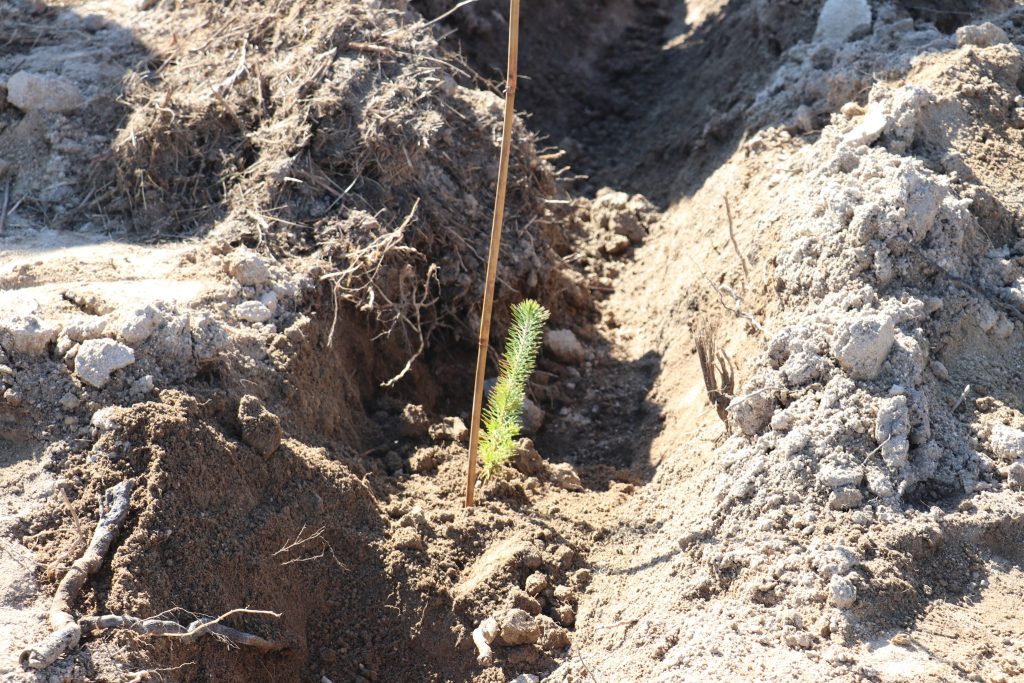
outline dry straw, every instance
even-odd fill
[[[505,202],[514,114],[514,103],[517,75],[520,0],[510,0],[508,54],[507,74],[501,150],[484,291],[479,332],[472,417],[470,428],[470,447],[466,491],[466,508],[473,505],[484,391],[485,374],[489,342],[489,335]]]

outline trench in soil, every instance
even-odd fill
[[[115,560],[104,567],[81,604],[83,614],[112,603],[133,614],[152,614],[175,606],[215,613],[244,605],[282,612],[273,626],[253,617],[240,623],[265,636],[294,639],[290,654],[265,656],[205,642],[187,650],[162,641],[143,648],[123,634],[111,639],[137,667],[184,667],[181,680],[507,680],[525,671],[551,671],[559,660],[529,647],[508,648],[494,669],[480,675],[470,632],[480,620],[507,606],[512,591],[537,569],[576,591],[570,602],[583,615],[591,604],[630,596],[593,594],[574,578],[583,570],[602,577],[600,589],[671,559],[673,552],[644,545],[666,513],[689,519],[701,514],[699,472],[724,432],[704,393],[690,329],[698,311],[714,319],[741,378],[755,346],[744,323],[710,299],[702,265],[721,282],[740,287],[740,272],[725,227],[722,197],[749,193],[734,215],[745,252],[758,265],[757,202],[769,193],[734,171],[715,177],[744,141],[783,122],[767,114],[752,119],[745,114],[789,46],[812,35],[820,2],[791,2],[787,22],[764,21],[745,3],[531,2],[524,16],[518,110],[542,142],[565,151],[564,160],[579,177],[569,188],[572,196],[595,197],[602,188],[642,194],[660,211],[643,243],[629,248],[570,320],[593,353],[575,370],[541,359],[540,375],[563,388],[535,396],[548,417],[534,440],[543,458],[576,466],[585,490],[579,492],[496,484],[472,512],[461,509],[464,450],[404,426],[399,418],[406,404],[422,405],[431,415],[467,415],[474,348],[463,336],[440,332],[406,382],[387,392],[378,387],[395,357],[380,358],[372,339],[377,332],[364,316],[337,312],[332,290],[322,285],[311,298],[309,318],[295,321],[279,342],[280,372],[254,376],[228,364],[205,367],[185,392],[163,392],[159,402],[138,407],[100,441],[95,450],[118,454],[118,465],[87,463],[78,471],[96,487],[116,481],[126,468],[146,481],[141,514],[129,521]],[[448,46],[461,52],[478,76],[466,76],[466,84],[492,88],[501,78],[505,46],[501,3],[483,0],[449,19]],[[269,458],[240,444],[236,400],[254,392],[281,418],[286,439]],[[25,412],[4,410],[0,464],[22,463],[40,455],[30,444]],[[677,487],[668,495],[643,491],[670,453]],[[920,17],[954,31],[961,13],[933,2]],[[388,472],[397,457],[404,466],[431,457],[425,476]],[[769,294],[753,292],[746,299],[755,315],[763,316]],[[936,490],[926,502],[956,507],[956,494]],[[428,18],[444,9],[424,0],[414,5]],[[518,563],[526,547],[539,555],[535,567]],[[596,623],[569,634],[597,639]],[[234,241],[255,247],[259,240],[248,234]],[[54,533],[68,545],[73,532],[66,528]],[[573,244],[581,250],[590,236],[584,231]],[[428,521],[415,540],[418,513]],[[561,621],[552,601],[543,613]],[[300,540],[284,557],[274,553]]]

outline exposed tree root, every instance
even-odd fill
[[[179,638],[186,643],[191,643],[206,635],[210,635],[229,643],[236,645],[250,647],[262,652],[280,651],[289,648],[288,642],[270,640],[223,625],[221,621],[229,616],[237,614],[263,614],[279,617],[278,613],[259,610],[234,609],[216,618],[204,617],[195,620],[186,626],[173,621],[156,618],[145,619],[124,615],[111,614],[84,618],[79,621],[83,631],[93,633],[108,629],[127,629],[146,636]]]
[[[278,651],[289,648],[289,643],[270,640],[229,627],[220,622],[235,614],[262,614],[280,617],[277,613],[259,610],[235,609],[215,618],[202,617],[185,626],[176,622],[157,618],[147,619],[118,615],[87,616],[77,622],[71,613],[71,609],[88,577],[97,571],[123,524],[129,510],[129,501],[134,481],[126,480],[106,491],[103,497],[100,517],[90,543],[83,554],[71,567],[58,586],[49,611],[49,622],[53,630],[49,636],[25,649],[20,656],[21,665],[33,669],[43,669],[51,665],[66,652],[78,646],[83,632],[90,633],[116,628],[128,629],[140,634],[150,636],[174,637],[190,643],[208,634],[231,644],[255,648],[262,652]]]
[[[125,480],[106,491],[103,497],[101,514],[90,543],[83,555],[73,564],[59,584],[51,605],[48,617],[53,630],[49,636],[26,649],[20,655],[21,665],[36,669],[42,669],[53,663],[66,651],[77,646],[81,636],[81,628],[71,613],[71,607],[89,576],[99,568],[114,538],[121,528],[129,510],[129,502],[133,481]]]

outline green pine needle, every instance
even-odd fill
[[[483,479],[487,480],[512,459],[515,451],[515,441],[521,430],[521,421],[527,385],[532,374],[541,342],[543,327],[549,316],[549,311],[534,300],[527,299],[512,307],[512,323],[507,337],[504,355],[499,366],[500,371],[498,380],[488,397],[487,406],[483,414],[483,431],[479,445]]]

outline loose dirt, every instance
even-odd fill
[[[427,0],[220,3],[16,0],[0,8],[0,664],[3,681],[736,681],[1010,681],[1024,678],[1024,632],[1014,607],[1024,596],[1024,365],[1024,200],[1020,154],[1024,125],[1024,12],[1009,2],[827,2],[544,1],[524,6],[521,81],[494,333],[502,340],[510,302],[534,296],[553,311],[514,468],[482,488],[475,508],[462,508],[470,383],[499,137],[506,16],[500,2],[479,0],[427,26],[451,5]],[[189,623],[244,608],[224,624],[281,646],[270,652],[221,640],[156,637],[121,628],[85,633],[45,669],[28,668],[23,653],[48,635],[50,599],[93,533],[103,492],[124,480],[133,483],[128,518],[72,606],[74,618],[112,614]],[[865,26],[826,25],[842,12],[872,18]],[[482,631],[489,632],[491,657],[479,658]]]

